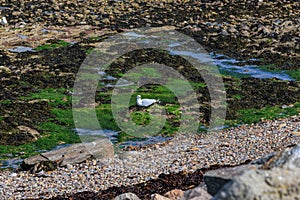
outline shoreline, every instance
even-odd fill
[[[5,171],[1,172],[0,182],[4,189],[0,193],[1,199],[20,198],[47,198],[60,199],[60,197],[71,197],[84,191],[88,191],[97,194],[98,192],[123,185],[125,188],[134,185],[156,179],[162,174],[183,173],[192,173],[200,169],[208,169],[214,166],[233,166],[242,164],[259,158],[265,155],[273,152],[282,150],[286,147],[298,144],[300,140],[299,134],[300,126],[299,122],[300,116],[293,116],[288,118],[262,122],[252,125],[246,125],[210,134],[189,136],[180,134],[174,138],[167,144],[157,145],[136,151],[128,151],[120,157],[120,155],[115,155],[114,159],[105,160],[92,160],[81,164],[69,166],[48,172],[41,172],[36,174],[32,174],[23,171],[19,172],[11,172]]]

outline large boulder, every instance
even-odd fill
[[[298,145],[294,147],[287,148],[283,151],[277,153],[270,159],[260,168],[264,169],[271,169],[276,167],[279,168],[291,169],[296,168],[300,168],[300,145]]]
[[[233,180],[226,185],[215,195],[214,200],[252,200],[259,199],[270,200],[279,199],[283,200],[300,199],[300,178],[300,168],[290,169],[285,169],[275,168],[271,170],[254,170],[246,171],[243,175],[235,177]]]
[[[236,200],[241,199],[245,200],[266,199],[264,200],[279,199],[287,200],[292,199],[300,199],[300,178],[300,145],[296,145],[298,146],[288,148],[281,152],[277,153],[265,162],[261,164],[264,164],[259,169],[251,170],[245,170],[240,176],[236,176],[219,191],[214,197],[215,200]]]
[[[205,183],[207,186],[207,190],[210,195],[214,195],[218,193],[218,191],[235,177],[241,175],[246,170],[256,169],[258,167],[255,165],[242,165],[240,166],[228,168],[223,168],[209,171],[204,174],[204,179]]]
[[[89,143],[85,143],[73,144],[73,145],[43,153],[24,159],[20,167],[25,170],[30,170],[35,173],[42,170],[46,171],[55,169],[58,166],[65,166],[69,164],[76,164],[94,158],[101,159],[112,158],[114,155],[114,149],[112,144],[109,139],[103,138],[105,139],[99,139]]]

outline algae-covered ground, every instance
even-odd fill
[[[73,85],[78,71],[82,63],[102,41],[112,36],[135,28],[156,27],[171,25],[178,31],[185,34],[201,44],[207,52],[214,54],[222,54],[224,58],[235,59],[241,67],[256,65],[259,70],[286,75],[293,80],[283,80],[275,78],[253,78],[247,68],[242,74],[237,68],[229,70],[220,69],[225,87],[227,108],[225,125],[234,126],[244,123],[254,123],[260,120],[279,118],[299,114],[300,91],[299,48],[299,1],[265,1],[261,2],[249,1],[162,1],[142,1],[127,2],[125,1],[101,1],[77,2],[63,1],[59,2],[39,1],[22,2],[16,1],[2,1],[1,14],[7,18],[8,24],[0,29],[0,150],[0,160],[18,157],[24,158],[61,145],[80,142],[80,137],[75,133],[72,106]],[[200,105],[199,134],[206,130],[211,114],[209,92],[203,78],[196,73],[195,69],[180,56],[152,48],[131,52],[114,61],[105,72],[111,77],[122,78],[127,71],[138,65],[154,62],[167,65],[178,71],[189,81],[196,93]],[[161,107],[167,110],[167,122],[159,134],[169,136],[175,133],[180,125],[181,109],[177,98],[169,89],[154,83],[139,88],[133,93],[130,101],[129,112],[133,122],[142,126],[152,123],[149,108],[140,108],[135,105],[135,96],[139,94],[146,98],[157,98],[161,100]],[[111,109],[111,100],[112,88],[107,84],[114,84],[116,80],[111,79],[99,84],[95,96],[96,113],[102,128],[119,132],[120,129],[114,119]],[[135,139],[121,131],[117,137],[118,143]],[[51,13],[44,9],[51,8]]]
[[[8,64],[13,64],[24,67],[25,73],[16,73],[12,71],[1,71],[2,75],[10,78],[2,80],[2,88],[8,92],[2,94],[3,100],[0,101],[1,107],[1,116],[0,121],[2,126],[0,152],[2,160],[14,157],[24,158],[55,147],[59,145],[81,142],[80,137],[76,134],[72,110],[72,84],[75,78],[74,74],[85,56],[91,53],[95,39],[87,39],[84,41],[93,41],[88,44],[81,43],[74,45],[63,42],[51,41],[54,43],[37,47],[35,52],[28,52],[16,54],[23,60],[12,59]],[[300,110],[299,97],[299,81],[285,81],[276,79],[257,79],[249,77],[240,77],[224,73],[223,77],[227,98],[227,113],[225,125],[234,126],[246,123],[254,123],[264,119],[273,119],[298,114]],[[130,65],[135,66],[137,57],[141,58],[138,64],[145,62],[161,60],[166,64],[177,69],[183,66],[182,73],[187,76],[193,88],[197,92],[200,105],[199,134],[204,133],[210,117],[209,93],[205,83],[201,77],[194,76],[193,69],[190,69],[188,64],[178,56],[170,55],[167,52],[149,51],[132,52],[122,63],[113,63],[107,72],[108,76],[122,78],[125,69],[130,69]],[[171,136],[176,133],[180,125],[181,111],[180,105],[174,93],[163,85],[149,84],[139,88],[132,95],[129,105],[130,115],[134,123],[142,126],[151,123],[151,116],[148,108],[141,108],[136,106],[136,95],[140,94],[145,98],[161,99],[161,108],[166,109],[167,121],[159,134],[166,136]],[[125,141],[137,139],[120,130],[112,114],[111,105],[112,88],[106,85],[115,83],[115,79],[109,79],[99,83],[95,97],[96,111],[101,128],[119,132],[117,145]],[[33,140],[17,128],[21,126],[26,126],[36,130],[41,134]],[[298,80],[298,70],[288,72],[291,76]],[[15,79],[11,85],[13,75],[23,79]],[[39,71],[35,68],[37,64],[42,67]],[[265,70],[267,66],[259,66]],[[151,69],[149,73],[157,73]],[[26,69],[31,69],[26,74]],[[77,63],[71,61],[77,59]],[[76,59],[76,55],[81,56]]]

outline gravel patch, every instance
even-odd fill
[[[126,151],[119,155],[115,155],[114,159],[104,160],[92,160],[76,165],[68,165],[67,167],[48,172],[41,172],[37,174],[32,174],[22,171],[18,172],[8,171],[2,171],[0,175],[0,199],[6,199],[50,198],[59,195],[72,194],[85,191],[97,192],[103,190],[116,186],[117,187],[122,185],[127,186],[140,183],[145,182],[151,179],[155,179],[162,173],[166,174],[182,172],[193,172],[198,169],[205,168],[215,165],[236,165],[247,161],[256,159],[266,154],[284,149],[286,147],[299,143],[300,125],[300,116],[293,116],[288,118],[262,122],[250,125],[245,125],[220,131],[197,135],[179,134],[168,142],[154,145],[134,151]]]

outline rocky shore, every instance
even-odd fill
[[[238,0],[228,1],[187,1],[183,0],[173,1],[158,1],[154,0],[150,1],[137,0],[115,1],[75,1],[71,0],[53,1],[46,0],[40,1],[31,1],[25,2],[17,0],[10,1],[1,1],[1,14],[6,17],[10,27],[25,29],[24,34],[28,31],[36,29],[36,26],[44,25],[44,31],[47,31],[47,27],[64,27],[81,26],[84,30],[84,25],[92,26],[103,29],[118,30],[144,27],[147,26],[158,26],[171,25],[176,27],[181,31],[193,36],[209,50],[213,49],[221,53],[238,58],[264,58],[266,62],[272,63],[276,62],[284,69],[296,68],[299,61],[299,37],[300,23],[299,19],[300,5],[297,0],[255,1]],[[1,35],[2,45],[4,42],[7,46],[6,36]],[[70,30],[63,34],[67,37],[72,34]],[[76,35],[81,38],[85,34],[83,30],[81,35]]]
[[[55,0],[28,1],[14,0],[0,0],[0,17],[5,16],[8,22],[0,24],[0,145],[18,145],[37,140],[40,136],[38,125],[54,117],[50,110],[52,101],[45,99],[25,99],[28,95],[42,89],[55,88],[72,89],[77,70],[91,49],[108,36],[135,28],[171,25],[181,32],[193,37],[209,52],[219,53],[257,65],[268,65],[269,69],[286,70],[299,70],[300,54],[300,4],[298,0],[252,1],[243,0],[197,1],[175,0],[152,1],[138,0],[105,1]],[[91,159],[79,164],[69,165],[50,171],[41,171],[34,173],[16,170],[0,171],[0,199],[112,199],[120,195],[117,199],[123,199],[127,196],[132,199],[177,199],[183,196],[187,199],[199,198],[193,194],[203,193],[203,199],[228,199],[238,182],[257,175],[262,183],[270,177],[269,185],[280,185],[280,181],[274,183],[268,172],[252,171],[242,177],[234,179],[222,194],[211,193],[211,188],[204,179],[213,175],[204,173],[209,171],[239,166],[298,144],[300,140],[299,115],[271,121],[263,120],[257,124],[245,125],[206,134],[192,135],[183,132],[167,142],[141,148],[128,149],[110,159],[104,160]],[[248,78],[236,80],[230,77],[224,77],[224,82],[228,90],[228,106],[227,115],[228,119],[235,119],[237,109],[271,106],[289,107],[300,100],[299,81],[285,81]],[[67,46],[53,50],[39,51],[33,50],[38,46],[51,43],[55,43],[61,40],[68,42]],[[259,165],[275,167],[275,179],[287,169],[272,163],[260,162]],[[71,92],[66,91],[61,101],[67,102]],[[299,174],[295,166],[288,174]],[[69,103],[58,105],[70,109]],[[18,53],[19,47],[23,48],[24,52]],[[251,168],[259,168],[255,163]],[[221,176],[228,182],[230,178]],[[296,186],[290,190],[298,190]],[[270,199],[277,197],[271,195]]]

